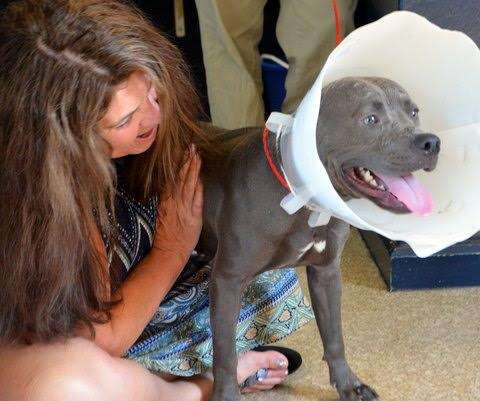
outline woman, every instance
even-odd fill
[[[170,400],[175,396],[187,401],[209,399],[212,387],[211,364],[211,336],[208,319],[207,289],[209,265],[194,250],[201,230],[202,186],[199,176],[201,164],[198,153],[214,155],[215,150],[196,123],[198,103],[179,53],[138,12],[120,2],[99,0],[26,0],[14,2],[3,14],[0,23],[0,264],[0,400],[64,400],[67,393],[75,400]],[[291,271],[261,275],[245,294],[244,313],[238,325],[238,383],[266,371],[267,375],[261,383],[248,379],[246,393],[271,388],[286,378],[287,353],[270,350],[259,352],[249,350],[289,334],[312,317]]]

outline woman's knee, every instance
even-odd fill
[[[113,360],[114,358],[90,341],[82,339],[73,339],[60,348],[42,372],[40,372],[36,384],[40,389],[39,394],[47,393],[50,397],[49,400],[55,401],[65,399],[65,394],[69,394],[72,401],[106,399],[107,394],[102,394],[104,391],[105,384],[114,378]]]
[[[5,380],[0,380],[8,388],[3,388],[10,396],[9,400],[49,401],[66,400],[110,400],[108,389],[105,384],[115,380],[114,358],[91,342],[84,339],[71,339],[66,342],[46,345],[34,345],[6,351],[10,364],[4,359],[0,364],[6,368],[11,367],[11,373],[2,374]],[[11,376],[9,381],[7,376]]]
[[[83,372],[72,370],[66,371],[60,367],[57,368],[50,368],[38,375],[35,381],[32,381],[25,390],[25,399],[32,401],[59,401],[63,400],[76,401],[105,400],[109,399],[106,395],[102,393],[102,389],[99,382],[94,380],[92,376]]]

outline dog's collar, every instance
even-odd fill
[[[280,183],[286,190],[291,191],[283,173],[283,171],[281,172],[275,163],[274,158],[277,158],[277,163],[281,165],[281,156],[279,151],[279,147],[280,135],[276,135],[274,139],[274,143],[275,147],[274,151],[274,155],[273,157],[269,147],[270,137],[270,133],[269,129],[265,126],[262,137],[264,152],[269,166],[271,170]]]

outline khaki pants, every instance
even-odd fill
[[[199,18],[211,116],[215,125],[230,129],[248,126],[260,126],[264,124],[264,108],[262,98],[261,62],[258,47],[263,31],[263,9],[267,0],[196,0]],[[286,83],[286,98],[283,104],[283,111],[287,113],[293,112],[316,78],[328,56],[335,46],[335,21],[331,0],[280,0],[280,13],[276,29],[277,38],[288,59],[289,67]],[[353,29],[353,13],[358,0],[337,0],[342,20],[342,33],[345,35]]]

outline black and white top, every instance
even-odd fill
[[[115,164],[117,171],[118,180],[115,199],[115,219],[118,232],[117,244],[112,249],[107,245],[109,260],[111,264],[115,258],[115,265],[118,269],[118,265],[122,267],[121,277],[125,278],[129,270],[140,262],[142,258],[146,256],[152,247],[155,229],[158,201],[157,197],[153,197],[146,202],[142,203],[134,199],[132,195],[125,189],[123,171],[125,164],[124,159],[116,159]]]

